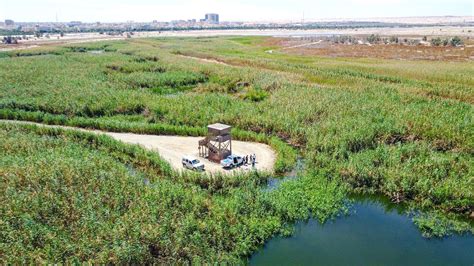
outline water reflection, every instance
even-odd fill
[[[389,202],[380,197],[359,197],[353,197],[354,201],[350,215],[329,222],[323,225],[314,220],[297,223],[295,234],[290,238],[276,237],[271,240],[260,250],[252,256],[249,262],[253,265],[474,265],[474,239],[473,235],[452,236],[441,239],[424,239],[409,217],[405,213],[403,207]]]

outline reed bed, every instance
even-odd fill
[[[7,255],[4,262],[20,262],[14,259],[17,254],[32,254],[29,260],[36,262],[71,262],[80,261],[107,262],[235,262],[243,258],[275,233],[287,234],[292,221],[314,217],[324,221],[344,209],[344,199],[347,192],[384,194],[394,202],[405,203],[416,213],[415,223],[426,236],[440,236],[456,232],[473,231],[472,224],[463,220],[474,212],[474,113],[473,102],[474,74],[472,62],[403,61],[363,58],[341,58],[307,57],[276,51],[270,54],[265,37],[221,37],[217,38],[161,39],[142,39],[27,50],[17,53],[3,53],[0,57],[0,118],[22,120],[122,132],[200,136],[205,134],[205,125],[221,122],[233,125],[235,139],[264,142],[270,145],[278,152],[277,173],[292,169],[298,153],[304,157],[306,164],[303,175],[271,192],[263,191],[268,175],[243,176],[232,179],[173,173],[159,158],[134,147],[125,147],[109,140],[60,132],[53,133],[31,128],[2,126],[2,174],[17,183],[2,182],[4,206],[2,210],[9,213],[7,222],[2,220],[2,239],[18,233],[25,235],[24,242],[11,242],[0,251]],[[74,200],[45,211],[61,221],[53,226],[46,225],[41,209],[19,207],[21,195],[29,197],[25,202],[31,204],[32,194],[19,185],[31,180],[39,188],[60,182],[63,171],[91,186],[102,196],[80,198],[79,192],[75,192]],[[80,200],[115,202],[108,219],[102,218],[100,226],[87,223],[75,234],[74,222],[67,221],[67,210],[81,207]],[[99,181],[110,175],[120,181],[127,196],[111,193],[112,182],[107,180],[102,191]],[[126,167],[132,167],[137,175],[145,176],[158,185],[153,189],[137,185],[136,177]],[[67,198],[56,189],[45,191],[47,202]],[[43,238],[52,232],[61,234],[64,244]],[[106,207],[99,207],[96,213],[88,204],[90,220]],[[98,240],[88,241],[96,232],[102,232]],[[81,172],[87,173],[90,180],[85,180]],[[46,157],[44,166],[36,164]],[[56,166],[52,163],[55,159],[62,162]],[[22,163],[29,172],[18,168]],[[218,60],[219,64],[202,59]]]

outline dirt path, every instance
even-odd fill
[[[52,128],[59,128],[71,130],[78,130],[98,134],[104,134],[126,143],[133,144],[138,144],[146,149],[158,152],[162,158],[169,162],[171,166],[177,170],[183,170],[181,160],[183,155],[193,155],[205,164],[206,172],[211,173],[229,173],[237,171],[247,171],[251,170],[251,166],[244,166],[240,168],[232,170],[224,170],[220,165],[207,160],[198,156],[198,141],[203,137],[164,136],[166,135],[146,135],[130,133],[120,133],[86,129],[64,126],[48,125],[37,123],[24,121],[0,120],[0,122],[22,124],[28,124]],[[275,152],[267,145],[253,142],[232,141],[233,153],[242,156],[255,154],[257,159],[256,170],[272,171],[276,158]]]
[[[284,50],[297,48],[309,46],[317,44],[319,44],[323,41],[321,40],[319,40],[319,41],[307,43],[302,44],[298,45],[291,46],[282,48],[279,50]]]
[[[202,62],[213,63],[228,66],[234,66],[227,63],[213,59],[209,59],[192,56],[184,55],[177,55],[184,58],[187,58],[197,60]]]

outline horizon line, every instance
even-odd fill
[[[374,21],[367,21],[370,22],[376,22],[376,20],[387,19],[398,19],[421,18],[470,18],[470,20],[474,21],[474,15],[446,15],[435,15],[413,16],[385,16],[363,17],[339,17],[317,18],[304,18],[304,23],[318,22],[343,21],[355,21],[362,20],[366,21],[371,19]],[[68,23],[74,21],[78,21],[82,23],[149,23],[155,21],[155,20],[141,21],[130,20],[114,21],[99,21],[81,20],[73,19],[65,21],[17,21],[12,18],[3,18],[5,19],[0,19],[0,23],[6,20],[12,20],[16,23]],[[287,23],[299,23],[303,22],[301,18],[291,19],[292,20],[287,19],[253,20],[224,20],[220,23]],[[164,23],[174,21],[183,21],[192,20],[196,18],[182,18],[180,19],[174,19],[166,21],[161,21],[157,20],[157,22]]]

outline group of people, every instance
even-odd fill
[[[247,155],[243,157],[243,165],[247,165],[251,164],[253,168],[254,166],[255,168],[256,160],[256,155],[254,154],[250,154],[252,155]]]

